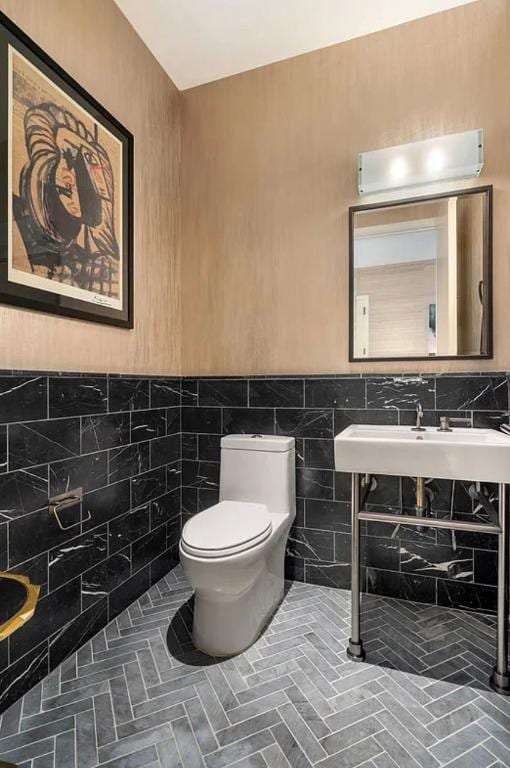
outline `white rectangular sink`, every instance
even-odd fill
[[[510,437],[491,429],[455,428],[451,431],[440,432],[437,428],[427,427],[425,431],[417,432],[406,426],[351,425],[335,437],[335,467],[337,471],[374,474],[506,483],[510,482]]]

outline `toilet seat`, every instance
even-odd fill
[[[267,507],[263,504],[233,501],[223,501],[197,514],[186,523],[182,531],[181,544],[183,550],[188,554],[203,558],[217,558],[240,553],[252,548],[266,540],[270,536],[272,529],[272,523]]]

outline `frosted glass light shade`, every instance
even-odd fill
[[[478,129],[363,153],[358,154],[358,187],[360,195],[372,194],[378,192],[445,181],[479,176],[483,167],[483,129]]]

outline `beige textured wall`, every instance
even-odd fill
[[[356,154],[361,151],[479,127],[485,128],[486,164],[481,182],[495,184],[494,244],[495,248],[495,360],[479,362],[419,362],[412,366],[423,370],[510,369],[510,321],[508,311],[510,274],[510,0],[481,0],[454,10],[190,90],[183,94],[182,220],[183,234],[182,311],[183,335],[183,374],[227,374],[401,370],[405,364],[348,364],[348,207],[359,202],[356,190]]]
[[[112,0],[0,0],[0,8],[135,135],[135,239],[135,327],[132,331],[0,306],[0,368],[12,368],[179,374],[180,368],[179,171],[180,137],[179,93]]]

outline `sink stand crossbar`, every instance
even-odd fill
[[[499,484],[498,525],[474,522],[424,518],[366,511],[360,510],[360,473],[352,473],[351,513],[352,517],[352,541],[351,545],[352,565],[351,591],[352,595],[351,608],[351,635],[347,652],[349,658],[355,661],[363,661],[365,657],[361,636],[361,583],[360,550],[361,540],[360,521],[372,521],[404,525],[454,530],[484,532],[498,535],[497,633],[496,664],[490,679],[490,685],[496,692],[510,696],[510,677],[508,669],[508,579],[509,533],[508,505],[506,498],[507,484]]]

